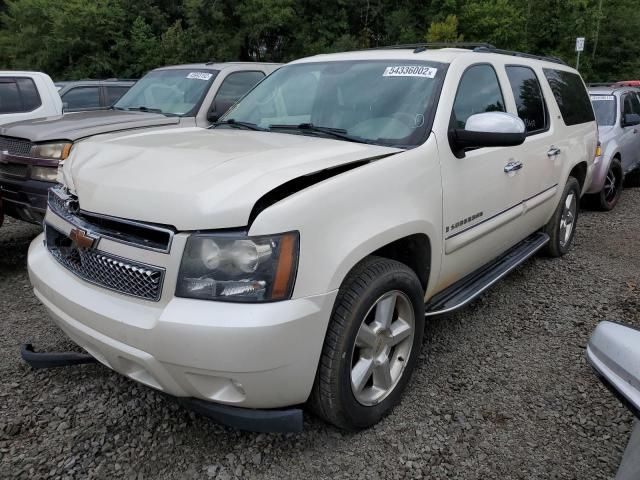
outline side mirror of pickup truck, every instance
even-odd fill
[[[640,124],[640,115],[632,113],[633,114],[625,114],[623,117],[623,127],[635,126]]]
[[[465,150],[484,147],[516,146],[522,144],[526,138],[526,129],[523,121],[518,116],[503,112],[487,112],[472,115],[467,119],[465,128],[452,128],[449,132],[449,139],[453,152],[460,158],[464,157]]]

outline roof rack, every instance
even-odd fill
[[[568,65],[563,60],[557,57],[549,56],[543,56],[537,55],[521,52],[508,50],[498,49],[494,47],[485,47],[481,46],[473,49],[474,52],[489,53],[493,53],[513,56],[547,61],[564,65]]]
[[[421,43],[403,44],[387,46],[375,47],[368,50],[400,49],[413,49],[416,54],[431,48],[461,48],[472,49],[481,48],[496,49],[493,45],[481,42],[431,42],[427,43]]]

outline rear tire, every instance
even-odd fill
[[[550,239],[545,249],[545,253],[549,256],[554,257],[560,257],[567,253],[573,240],[578,217],[578,207],[580,195],[580,186],[578,181],[573,177],[569,177],[564,189],[563,194],[554,214],[547,224],[544,228],[544,232],[548,234]]]
[[[372,256],[366,258],[351,271],[340,288],[329,324],[309,405],[318,416],[340,428],[348,430],[357,430],[369,427],[380,421],[398,403],[415,366],[422,342],[424,326],[424,291],[415,273],[405,265],[397,261]]]
[[[587,200],[588,204],[593,207],[602,211],[611,211],[615,207],[619,200],[623,189],[623,175],[622,166],[620,162],[617,158],[613,158],[609,167],[602,190],[595,194],[588,195]]]

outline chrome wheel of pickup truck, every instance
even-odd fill
[[[351,384],[356,401],[366,406],[374,405],[385,399],[395,388],[405,369],[406,361],[411,353],[415,328],[415,318],[412,304],[405,293],[398,291],[392,291],[380,297],[366,314],[357,335],[351,362]]]

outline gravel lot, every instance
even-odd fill
[[[455,315],[433,320],[427,328],[423,356],[401,405],[381,424],[365,432],[347,435],[307,415],[304,434],[270,435],[239,432],[221,427],[180,407],[172,399],[96,365],[35,372],[19,360],[18,345],[29,339],[40,349],[67,350],[75,347],[51,324],[30,289],[25,267],[28,244],[40,229],[10,220],[0,229],[0,478],[205,478],[357,478],[368,479],[423,478],[439,479],[538,478],[589,479],[613,477],[631,429],[632,417],[597,381],[584,361],[586,340],[599,320],[607,318],[640,325],[640,189],[626,190],[614,213],[582,212],[573,251],[561,261],[535,257],[473,304]]]

